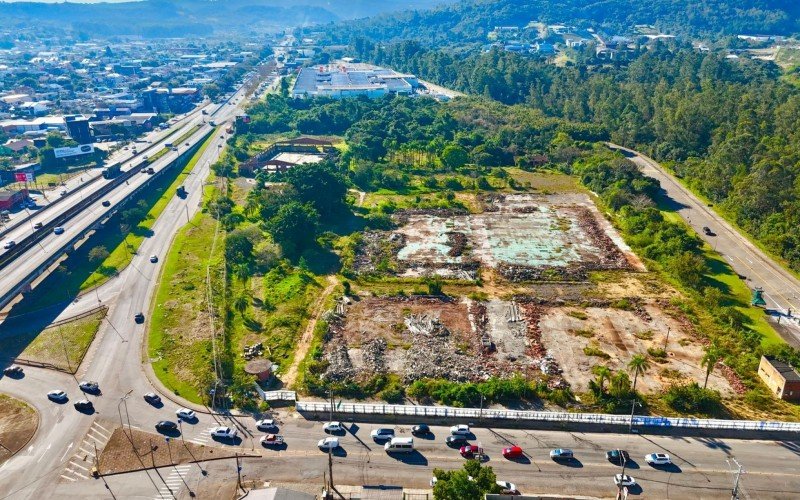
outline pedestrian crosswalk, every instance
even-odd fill
[[[60,478],[67,481],[74,482],[78,480],[90,478],[92,475],[92,469],[96,464],[97,460],[97,456],[111,437],[112,431],[95,420],[93,423],[67,464],[65,469]]]
[[[211,440],[210,433],[217,425],[208,427],[200,432],[195,436],[186,440],[190,442],[200,445],[205,445]]]
[[[158,492],[154,497],[154,500],[172,500],[178,497],[181,490],[186,484],[186,478],[192,465],[178,465],[171,468],[166,468],[159,470],[163,478],[163,482]],[[171,471],[168,475],[164,475],[167,471]]]

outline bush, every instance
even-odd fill
[[[695,382],[685,385],[675,385],[671,386],[663,397],[664,401],[675,410],[685,414],[693,414],[716,415],[720,414],[722,409],[721,404],[721,398],[719,392],[714,390],[702,388]]]

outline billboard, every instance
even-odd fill
[[[16,172],[14,173],[15,181],[18,182],[34,182],[34,174],[31,172]]]
[[[93,153],[94,152],[94,148],[93,144],[86,144],[73,147],[54,148],[54,154],[56,158],[63,158]]]

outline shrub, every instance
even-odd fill
[[[684,385],[674,385],[669,388],[663,398],[668,405],[677,411],[688,414],[718,415],[722,411],[721,402],[721,398],[719,392],[714,390],[701,388],[696,382]]]
[[[584,354],[588,356],[593,356],[598,357],[605,360],[610,359],[611,356],[603,351],[596,345],[588,345],[583,348]]]

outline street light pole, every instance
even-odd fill
[[[632,432],[632,427],[634,414],[636,405],[640,403],[634,399],[633,401],[632,399],[632,406],[630,418],[629,423],[629,432]]]

